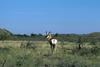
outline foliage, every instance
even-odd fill
[[[84,34],[63,34],[55,33],[57,34],[52,34],[53,36],[53,38],[57,38],[59,42],[60,41],[65,41],[72,42],[76,42],[79,40],[77,39],[83,38],[81,39],[82,41],[80,42],[92,42],[92,41],[96,42],[100,42],[100,32],[92,32],[94,33]],[[0,27],[0,40],[15,40],[20,41],[21,40],[25,41],[23,40],[36,41],[46,41],[45,35],[41,34],[40,32],[39,34],[31,33],[29,34],[31,35],[27,34],[14,34],[9,31],[6,29],[1,29]]]
[[[78,48],[73,48],[74,45],[75,47],[75,43],[71,44],[73,43],[67,42],[68,43],[64,42],[63,47],[64,49],[61,48],[59,44],[58,46],[60,47],[58,47],[56,52],[52,55],[49,54],[50,46],[45,42],[33,42],[27,41],[23,42],[25,41],[20,42],[21,45],[21,43],[25,44],[30,43],[31,45],[35,45],[36,46],[35,50],[30,48],[26,48],[14,47],[14,45],[18,45],[18,42],[13,42],[13,41],[11,42],[5,42],[1,43],[3,42],[0,43],[1,45],[0,46],[1,48],[0,49],[0,67],[99,67],[100,63],[100,53],[99,55],[100,49],[100,45],[97,46],[99,47],[95,47],[87,48],[88,46],[85,47],[80,50],[76,49]],[[70,48],[72,49],[68,50],[66,49],[70,47]],[[8,46],[6,45],[10,44],[13,43],[13,44]],[[1,46],[4,45],[3,46],[2,48]],[[58,43],[61,44],[63,43]],[[91,44],[90,46],[92,46]]]
[[[5,29],[0,29],[0,40],[4,40],[9,39],[12,35],[13,34],[9,31]]]

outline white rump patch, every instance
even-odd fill
[[[57,40],[55,39],[53,39],[51,40],[52,44],[57,44]]]

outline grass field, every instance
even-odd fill
[[[85,44],[81,50],[79,50],[77,49],[77,45],[74,43],[68,42],[62,43],[60,42],[58,43],[56,52],[53,54],[52,55],[50,51],[50,47],[48,43],[49,42],[36,41],[30,42],[28,46],[27,45],[27,41],[0,41],[0,67],[100,67],[100,50],[99,45],[95,46],[93,45],[89,45],[87,42],[86,45]]]

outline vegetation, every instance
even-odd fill
[[[55,33],[57,34],[52,34],[54,38],[56,38],[60,41],[74,42],[77,42],[79,39],[80,37],[82,40],[82,42],[90,42],[94,41],[95,42],[99,42],[100,40],[100,32],[92,32],[94,33],[84,34],[63,34]],[[5,29],[0,29],[0,40],[14,40],[15,42],[15,40],[19,41],[22,40],[35,41],[46,41],[45,36],[45,35],[38,33],[40,34],[36,34],[32,33],[30,35],[24,34],[14,34],[11,32]]]
[[[10,39],[12,35],[12,33],[5,29],[0,29],[0,40],[3,40]]]
[[[46,40],[45,37],[45,35],[39,34],[35,34],[31,33],[31,35],[23,34],[14,34],[9,31],[5,29],[0,29],[0,61],[0,67],[100,67],[100,32],[95,32],[87,34],[60,34],[56,33],[51,35],[55,36],[53,37],[58,39],[57,49],[55,53],[53,54],[50,53],[50,46]]]
[[[68,42],[64,42],[64,44],[62,45],[59,44],[63,44],[59,42],[57,49],[57,50],[52,56],[50,53],[50,47],[47,42],[39,41],[40,42],[35,41],[31,42],[33,41],[28,42],[30,41],[3,41],[5,42],[0,42],[1,46],[0,44],[0,67],[99,67],[100,65],[100,45],[96,45],[94,48],[93,45],[87,45],[87,44],[80,50],[77,49],[77,45],[74,44],[76,43]],[[22,42],[24,46],[26,43],[26,47],[19,47],[22,46]]]

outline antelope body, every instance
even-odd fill
[[[56,50],[57,43],[57,39],[54,39],[49,32],[46,37],[47,38],[51,48],[51,51],[53,54],[54,50]]]

